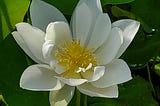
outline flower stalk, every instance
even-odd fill
[[[84,97],[83,106],[87,106],[87,95],[84,95]]]
[[[81,106],[81,92],[80,94],[79,90],[76,89],[76,106]]]
[[[155,97],[156,93],[154,87],[152,83],[151,75],[149,65],[148,61],[147,64],[147,70],[149,82],[154,95]]]

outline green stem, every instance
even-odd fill
[[[83,106],[87,106],[87,95],[84,95],[84,102]]]
[[[76,97],[77,95],[76,102],[76,106],[81,106],[81,101],[80,98],[81,100],[81,95],[79,91],[80,90],[76,90]]]
[[[150,70],[148,62],[147,63],[147,69],[149,82],[154,95],[155,97],[156,95],[156,93],[152,83]]]

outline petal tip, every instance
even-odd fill
[[[55,21],[57,22],[53,22],[49,23],[46,29],[47,30],[49,30],[52,26],[53,28],[57,25],[63,25],[61,24],[65,25],[69,26],[68,25],[66,22],[62,21]]]
[[[18,27],[22,25],[28,24],[29,23],[21,22],[19,23],[18,23],[14,26]]]
[[[14,36],[15,36],[19,33],[16,31],[14,31],[10,33]]]
[[[140,25],[140,22],[138,21],[136,21],[136,25],[139,29]]]
[[[21,30],[23,28],[27,26],[31,26],[29,23],[21,22],[19,23],[18,23],[15,25],[17,29],[17,30]]]

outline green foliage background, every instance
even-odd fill
[[[132,70],[133,80],[130,81],[124,84],[119,85],[119,99],[94,98],[88,97],[88,105],[91,106],[158,106],[160,102],[160,13],[159,15],[160,7],[160,0],[101,0],[103,7],[104,11],[109,13],[110,16],[113,22],[114,21],[125,18],[130,18],[135,20],[140,21],[141,25],[140,29],[134,40],[122,57],[129,65]],[[26,67],[32,63],[30,59],[20,48],[15,41],[10,33],[15,29],[15,24],[24,21],[29,22],[29,10],[30,0],[1,0],[0,3],[0,106],[7,106],[5,105],[14,106],[49,106],[48,96],[48,92],[35,92],[24,90],[19,87],[19,80],[22,73]],[[69,19],[78,1],[79,0],[42,0],[56,7]],[[76,95],[68,106],[75,106],[76,102]]]

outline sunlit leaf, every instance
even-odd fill
[[[156,73],[160,78],[160,62],[158,65],[157,63],[154,67]]]
[[[11,31],[15,28],[15,24],[19,22],[22,22],[28,8],[29,4],[29,0],[1,0],[0,3],[0,37],[1,35],[0,39],[4,38],[3,39],[9,34],[10,30]]]
[[[8,106],[8,105],[1,94],[0,95],[0,105],[3,106]]]

